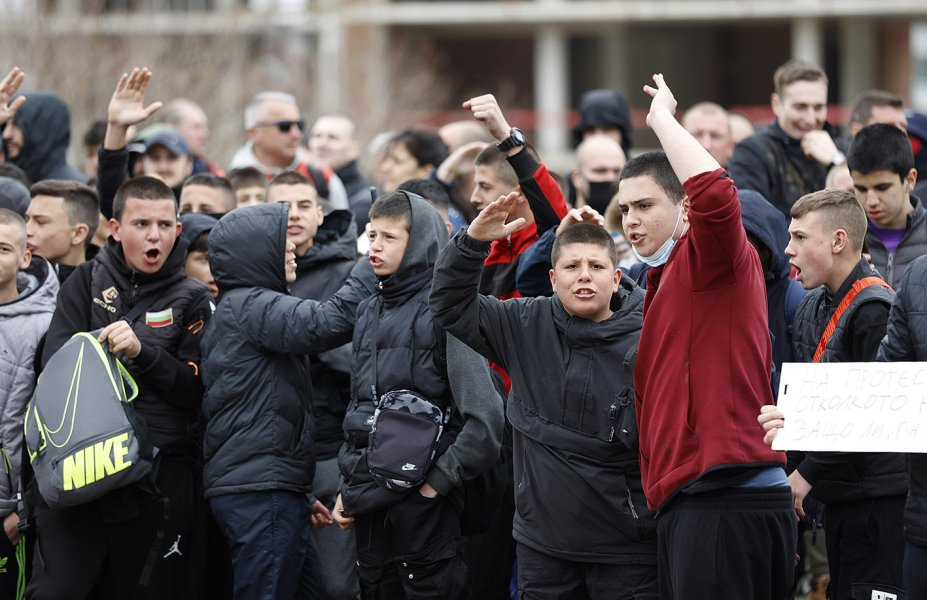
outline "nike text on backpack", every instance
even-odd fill
[[[138,482],[150,474],[157,449],[149,443],[144,423],[136,413],[132,402],[139,392],[136,383],[122,364],[99,343],[93,334],[82,332],[76,334],[51,357],[39,380],[26,412],[24,439],[40,493],[51,508],[79,505],[100,497],[113,490]]]

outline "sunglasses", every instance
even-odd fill
[[[256,127],[263,127],[276,126],[281,133],[289,133],[294,125],[298,128],[300,132],[305,132],[305,122],[302,118],[298,120],[280,120],[268,122],[261,122],[254,125]]]

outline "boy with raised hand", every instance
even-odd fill
[[[789,486],[783,469],[784,455],[765,446],[757,432],[755,417],[762,405],[772,403],[770,380],[772,353],[768,326],[764,278],[759,258],[744,231],[736,188],[714,158],[674,119],[676,101],[661,75],[653,75],[656,86],[643,88],[653,98],[647,120],[666,152],[649,155],[637,169],[630,160],[619,180],[618,202],[623,214],[623,228],[637,254],[649,265],[644,317],[635,370],[642,479],[649,507],[658,514],[660,598],[712,599],[723,598],[782,600],[791,587],[796,541],[796,525]]]
[[[862,257],[862,247],[867,228],[865,213],[851,192],[830,188],[804,196],[791,208],[790,241],[786,251],[803,287],[812,290],[799,305],[792,327],[795,360],[801,362],[865,362],[875,360],[885,332],[894,293]],[[836,600],[875,596],[874,591],[897,593],[902,589],[903,528],[903,506],[908,487],[905,454],[896,453],[789,452],[789,462],[798,465],[789,476],[796,512],[803,517],[802,502],[809,493],[823,504],[830,582],[829,597]],[[832,335],[826,333],[834,323]]]
[[[358,308],[353,344],[352,379],[352,400],[345,417],[345,443],[338,458],[343,481],[332,515],[342,528],[355,527],[358,571],[363,597],[373,600],[469,598],[467,568],[462,559],[460,514],[463,504],[462,484],[493,465],[499,459],[504,419],[501,399],[494,389],[486,361],[440,327],[428,306],[435,261],[448,236],[445,222],[428,201],[413,193],[398,191],[380,196],[371,207],[368,234],[370,242],[369,262],[377,276],[377,293]],[[405,490],[390,489],[378,483],[368,469],[368,440],[378,397],[394,390],[412,390],[450,414],[435,457],[420,486]]]
[[[523,598],[657,598],[656,545],[655,525],[645,507],[638,460],[636,424],[633,409],[631,358],[640,333],[644,293],[617,270],[615,245],[597,213],[589,207],[570,211],[560,225],[553,252],[550,276],[554,297],[502,300],[477,293],[485,259],[494,240],[502,239],[526,225],[523,218],[509,219],[520,198],[513,192],[490,203],[470,225],[446,245],[437,264],[431,304],[437,321],[475,350],[505,368],[513,380],[506,414],[513,426],[516,509],[514,534],[517,544],[519,590]]]

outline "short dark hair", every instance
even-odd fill
[[[405,129],[395,134],[387,143],[387,148],[391,148],[401,143],[405,148],[415,159],[420,166],[431,165],[437,168],[447,157],[449,153],[447,146],[437,133],[421,129]]]
[[[234,190],[246,187],[265,187],[267,183],[266,177],[257,169],[253,167],[243,167],[231,171],[228,175],[228,179]]]
[[[474,161],[475,166],[487,166],[491,168],[495,176],[514,190],[519,184],[518,176],[514,169],[508,161],[506,153],[502,152],[495,144],[490,144],[483,149],[477,156]]]
[[[408,229],[410,228],[412,215],[411,204],[406,192],[398,191],[394,191],[380,196],[374,201],[369,212],[369,217],[371,220],[375,218],[383,218],[403,221]]]
[[[175,211],[177,207],[177,201],[171,189],[160,179],[149,176],[140,176],[128,180],[119,187],[115,195],[113,205],[113,217],[119,222],[128,199],[134,199],[148,201],[171,200],[175,203]]]
[[[646,176],[651,178],[667,195],[674,204],[678,204],[685,196],[684,189],[664,152],[648,152],[629,160],[620,173],[618,180],[619,190],[621,182],[632,177]]]
[[[888,106],[903,111],[904,103],[901,97],[893,93],[883,90],[873,89],[863,92],[857,96],[852,107],[850,121],[852,123],[868,124],[872,116],[873,108]]]
[[[19,250],[23,252],[26,248],[27,242],[27,237],[26,222],[20,214],[14,211],[0,207],[0,225],[10,225],[14,227],[20,235],[20,239],[17,245]]]
[[[782,96],[786,87],[796,82],[803,81],[813,82],[822,81],[827,86],[829,82],[826,73],[818,66],[812,63],[795,59],[792,59],[783,64],[775,71],[773,79],[775,92],[778,96]]]
[[[912,146],[908,137],[905,133],[893,125],[879,123],[867,126],[861,129],[853,139],[847,153],[847,166],[851,172],[855,171],[864,174],[868,174],[884,170],[891,171],[904,180],[915,165]]]
[[[319,196],[320,200],[329,200],[329,189],[324,172],[309,166],[308,170],[309,176],[296,171],[285,171],[278,174],[267,184],[266,190],[269,194],[270,189],[278,185],[308,185],[314,188]]]
[[[99,223],[100,201],[96,190],[84,184],[71,180],[44,180],[32,185],[30,189],[30,195],[33,199],[38,195],[62,198],[63,207],[68,217],[69,225],[84,224],[88,226],[88,235],[84,241],[85,247],[90,245]]]
[[[844,229],[847,233],[851,248],[855,252],[861,252],[867,229],[867,220],[864,210],[851,191],[835,188],[829,188],[802,196],[791,208],[790,214],[792,218],[800,218],[812,212],[822,212],[822,225],[831,230]]]
[[[200,233],[189,245],[187,251],[188,254],[192,252],[208,252],[208,239],[211,229],[209,229]]]
[[[578,223],[567,228],[555,238],[551,252],[551,262],[555,267],[563,247],[572,244],[587,244],[606,248],[613,267],[617,268],[618,260],[617,249],[612,235],[602,227],[593,223]]]
[[[193,185],[197,185],[220,190],[222,192],[226,207],[226,212],[233,210],[237,205],[237,199],[233,188],[229,181],[225,178],[208,172],[202,172],[189,176],[183,183],[183,188]]]
[[[412,179],[406,181],[399,185],[396,191],[404,191],[413,193],[420,196],[433,205],[442,217],[447,220],[449,207],[450,203],[450,199],[444,186],[433,180],[425,179]]]

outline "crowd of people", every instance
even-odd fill
[[[274,90],[258,93],[244,111],[247,140],[224,169],[208,157],[208,115],[191,100],[149,101],[150,70],[136,67],[117,81],[105,117],[86,133],[83,172],[66,164],[70,132],[67,103],[51,93],[19,93],[27,75],[14,67],[0,83],[0,382],[0,441],[5,477],[0,477],[0,598],[381,599],[743,599],[830,598],[836,600],[927,598],[927,462],[920,454],[774,451],[769,444],[789,417],[775,406],[783,363],[927,360],[927,211],[917,194],[927,117],[907,112],[900,97],[873,89],[855,100],[845,138],[827,120],[828,78],[818,66],[792,59],[773,74],[772,124],[761,129],[712,102],[696,102],[679,119],[676,98],[660,73],[639,92],[651,100],[646,120],[663,150],[635,153],[629,103],[615,90],[590,90],[580,100],[573,171],[553,173],[490,93],[462,102],[470,120],[382,134],[367,157],[349,115],[323,114],[308,129],[295,96]],[[92,332],[138,385],[133,408],[156,452],[150,477],[71,507],[44,498],[22,433],[26,407],[47,364],[78,332]]]

